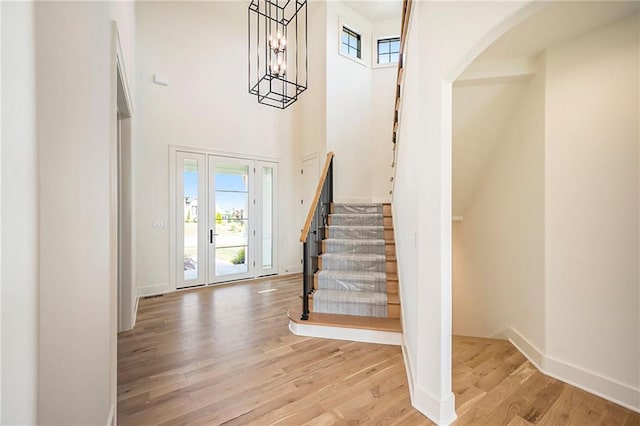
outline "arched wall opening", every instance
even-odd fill
[[[640,190],[639,97],[639,20],[637,3],[586,2],[557,2],[536,11],[486,48],[454,81],[452,97],[452,307],[452,334],[509,339],[544,372],[632,409],[640,410],[640,383],[639,196]]]

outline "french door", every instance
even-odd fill
[[[176,287],[181,288],[255,277],[277,273],[276,260],[276,216],[277,194],[275,190],[277,179],[277,163],[238,158],[187,152],[177,152],[176,183],[177,207],[177,246],[178,262]]]

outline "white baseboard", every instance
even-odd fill
[[[499,334],[511,342],[520,352],[540,370],[543,370],[544,360],[544,355],[537,347],[513,328],[510,328]]]
[[[431,395],[423,388],[419,384],[414,387],[414,397],[412,401],[412,405],[432,421],[438,425],[448,425],[455,421],[457,417],[455,410],[455,397],[451,391],[445,399],[440,400]]]
[[[136,324],[138,308],[139,304],[140,297],[139,294],[136,298],[133,312],[131,328],[132,329],[134,328]]]
[[[586,391],[636,412],[640,412],[640,389],[624,384],[596,373],[542,353],[539,349],[512,327],[501,333],[507,336],[510,342],[543,373],[561,381]]]
[[[283,270],[280,275],[284,275],[298,273],[302,273],[303,271],[303,267],[301,263],[300,265],[290,266],[285,266]]]
[[[289,320],[289,328],[292,333],[299,336],[324,338],[381,344],[398,345],[402,345],[402,333],[352,328],[302,324]]]
[[[163,284],[158,284],[150,286],[142,287],[138,287],[137,294],[138,298],[168,293],[174,290],[170,287],[169,283],[161,283]]]
[[[116,408],[115,404],[112,404],[109,411],[107,420],[106,425],[107,426],[116,426]]]
[[[602,376],[598,374],[562,361],[549,356],[545,356],[543,372],[550,376],[617,404],[636,412],[640,414],[640,389],[632,387],[614,380]]]
[[[403,339],[402,350],[407,376],[408,384],[412,406],[438,425],[447,425],[451,423],[457,418],[455,410],[455,403],[454,394],[452,393],[444,400],[441,401],[434,398],[420,386],[414,386],[413,366],[406,343],[406,339]]]
[[[410,394],[410,399],[413,405],[414,397],[414,390],[413,373],[413,369],[410,355],[407,348],[406,339],[404,334],[403,336],[403,342],[401,347],[407,376],[408,386]]]

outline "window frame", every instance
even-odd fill
[[[380,41],[395,40],[400,41],[400,35],[392,35],[377,36],[373,38],[372,50],[375,54],[375,60],[372,60],[373,68],[382,68],[397,67],[399,60],[401,48],[399,45],[398,54],[398,61],[394,62],[384,63],[379,63],[379,52],[378,50]]]
[[[343,25],[341,31],[341,49],[343,53],[355,59],[362,60],[362,36],[348,27]],[[348,41],[346,44],[343,39],[345,32],[348,37]],[[351,50],[355,50],[357,56],[353,56],[350,52]],[[352,46],[351,41],[355,39],[356,47]],[[346,53],[344,49],[346,45],[347,49]]]
[[[340,19],[338,30],[338,53],[342,56],[359,64],[367,67],[367,62],[368,54],[366,46],[368,45],[368,37],[366,37],[365,33],[361,31],[356,27],[345,22]],[[360,58],[350,55],[343,51],[343,47],[342,36],[345,30],[359,36],[360,52]]]

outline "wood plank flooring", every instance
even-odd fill
[[[337,424],[430,425],[428,419],[411,407],[402,355],[399,347],[294,336],[288,329],[287,308],[298,302],[302,276],[296,275],[178,292],[160,297],[140,300],[137,324],[134,330],[120,334],[118,344],[118,425],[243,425],[247,424],[318,425]],[[453,337],[453,383],[459,420],[455,424],[524,425],[587,425],[591,424],[640,425],[639,415],[541,374],[509,342],[463,337]]]

